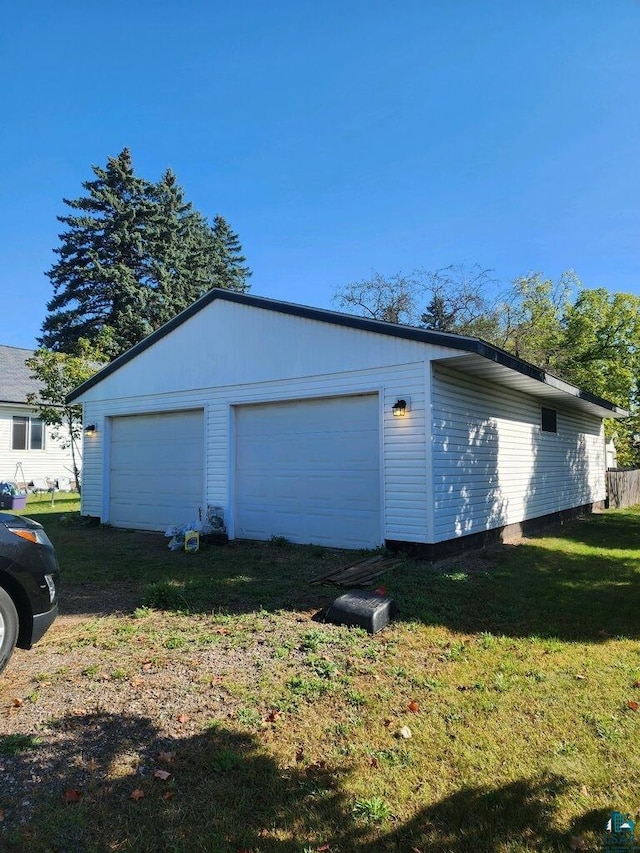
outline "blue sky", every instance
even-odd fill
[[[640,2],[636,0],[333,0],[192,0],[34,1],[4,5],[0,35],[1,100],[0,145],[0,344],[33,347],[53,289],[44,273],[52,265],[61,227],[55,216],[66,212],[62,199],[80,196],[82,181],[94,177],[90,169],[129,146],[137,173],[154,181],[170,166],[196,208],[209,218],[221,213],[239,235],[252,272],[253,293],[328,308],[337,287],[371,276],[478,262],[504,282],[532,270],[553,277],[574,268],[586,286],[640,294]]]

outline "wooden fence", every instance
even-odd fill
[[[607,491],[609,506],[612,508],[621,508],[633,506],[640,503],[640,469],[627,470],[617,469],[609,469],[607,472]]]

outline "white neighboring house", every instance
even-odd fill
[[[26,403],[27,394],[38,392],[39,383],[30,377],[31,371],[24,362],[34,354],[32,350],[0,345],[0,481],[17,481],[21,486],[40,481],[55,480],[62,484],[74,480],[70,449],[63,449],[52,435],[52,428],[44,424],[33,407]]]
[[[156,530],[200,518],[213,506],[222,506],[230,538],[266,539],[282,535],[290,541],[356,549],[401,543],[435,554],[442,544],[520,531],[532,523],[605,504],[604,417],[623,417],[628,413],[480,340],[376,321],[224,290],[212,290],[173,320],[128,351],[74,391],[68,401],[84,403],[84,423],[95,425],[95,433],[85,437],[81,512],[120,527]]]

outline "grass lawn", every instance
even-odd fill
[[[308,584],[311,577],[347,562],[353,555],[281,542],[204,546],[198,554],[170,553],[164,537],[79,525],[73,497],[58,497],[55,506],[30,498],[28,514],[42,522],[56,546],[66,582],[116,599],[125,592],[138,594],[139,606],[124,615],[90,612],[49,634],[30,654],[75,652],[65,676],[96,684],[110,660],[109,684],[118,683],[123,699],[117,707],[84,708],[82,716],[66,707],[47,726],[65,726],[73,735],[56,771],[64,792],[64,767],[73,765],[96,737],[114,744],[100,759],[100,782],[88,782],[77,803],[44,797],[30,821],[0,838],[10,851],[192,851],[276,853],[383,851],[479,853],[602,849],[602,835],[610,810],[640,813],[640,508],[605,513],[562,528],[554,535],[434,565],[407,559],[382,579],[399,608],[397,620],[377,636],[312,620],[340,591]],[[147,675],[181,667],[189,672],[181,690],[192,711],[180,723],[174,693],[145,694]],[[0,774],[3,753],[34,753],[48,730],[46,725],[32,736],[0,735]],[[146,752],[171,775],[163,780],[126,757]],[[166,736],[167,716],[177,718],[169,750]],[[211,710],[211,691],[224,697],[219,713]],[[43,677],[28,702],[53,686]],[[0,817],[4,801],[0,776]]]

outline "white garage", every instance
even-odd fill
[[[198,519],[204,496],[204,419],[202,410],[117,417],[111,419],[109,514],[109,522],[116,527],[138,529],[161,530],[172,524],[179,524]]]
[[[530,523],[600,506],[606,497],[603,418],[621,418],[628,413],[482,341],[435,331],[401,326],[231,291],[214,289],[102,370],[69,395],[68,403],[82,402],[84,422],[95,427],[84,435],[82,513],[119,527],[156,529],[197,519],[199,513],[221,508],[230,538],[268,539],[281,536],[293,542],[352,548],[418,546],[424,554],[448,553],[449,544],[462,538],[484,545],[487,537],[529,528]]]
[[[260,405],[240,406],[236,407],[236,511],[236,537],[266,540],[273,536],[282,536],[295,543],[312,543],[345,548],[371,548],[380,545],[383,539],[380,506],[381,500],[379,414],[378,395],[364,395]]]

